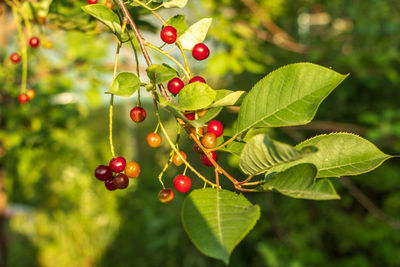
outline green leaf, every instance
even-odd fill
[[[179,74],[175,69],[170,66],[166,64],[154,64],[150,66],[146,69],[146,71],[148,76],[151,81],[156,84],[160,84],[168,81],[175,77],[179,77]]]
[[[289,162],[297,160],[309,152],[307,151],[302,151],[298,150],[287,144],[276,141],[269,139],[267,135],[260,134],[251,138],[247,143],[243,149],[240,159],[240,166],[243,172],[248,175],[257,175],[265,172],[272,168],[272,167],[288,163]]]
[[[118,38],[121,42],[125,42],[129,40],[128,36],[126,34],[122,34],[122,31],[119,19],[116,13],[115,13],[110,9],[106,7],[102,4],[90,4],[92,5],[87,5],[82,7],[82,10],[88,14],[94,17],[100,21],[108,27]]]
[[[140,80],[135,74],[128,72],[120,72],[114,80],[108,92],[109,93],[125,97],[129,97],[133,94],[139,89],[141,84]]]
[[[230,106],[240,106],[243,100],[246,95],[246,91],[241,91],[221,90],[216,90],[216,97],[214,102],[211,106],[211,107]]]
[[[177,15],[167,20],[167,24],[174,27],[177,31],[177,33],[178,37],[184,33],[187,29],[188,28],[187,24],[185,20],[185,16],[183,15]]]
[[[208,122],[214,118],[222,111],[222,107],[218,107],[216,108],[212,108],[207,111],[205,115],[194,121],[202,126],[203,126]]]
[[[219,150],[230,153],[240,157],[241,154],[246,144],[246,142],[240,141],[231,141],[229,144]],[[223,138],[218,138],[217,146],[230,139],[232,138],[229,136],[223,136]]]
[[[317,200],[321,200],[340,199],[340,196],[336,192],[331,182],[327,179],[320,179],[316,180],[317,168],[312,164],[301,164],[290,168],[283,172],[277,174],[268,180],[261,187],[261,189],[266,191],[275,190],[290,197],[297,198]]]
[[[174,7],[178,8],[182,8],[187,4],[188,0],[169,0],[171,1],[164,2],[163,6],[166,8],[174,8]]]
[[[180,41],[184,49],[190,50],[194,47],[193,46],[199,43],[203,42],[206,37],[208,30],[211,25],[212,21],[212,18],[204,18],[190,26],[179,38]]]
[[[386,160],[393,157],[382,152],[373,144],[367,140],[360,137],[354,134],[348,133],[334,133],[327,135],[320,135],[307,140],[294,147],[300,149],[309,146],[315,146],[318,150],[316,153],[310,154],[295,162],[286,165],[271,169],[270,172],[277,171],[281,171],[296,164],[303,163],[312,163],[317,167],[318,171],[317,177],[336,177],[352,175],[358,175],[372,170],[376,168]]]
[[[222,260],[228,265],[230,256],[233,250],[237,245],[255,225],[260,216],[260,209],[258,205],[253,205],[242,195],[237,194],[227,190],[206,188],[192,191],[188,197],[184,200],[182,211],[182,219],[183,225],[190,239],[201,252],[210,257]]]
[[[253,127],[267,126],[268,127],[276,127],[306,124],[312,120],[320,104],[348,75],[343,75],[324,67],[309,63],[298,63],[284,66],[270,73],[255,85],[245,98],[240,109],[236,131],[237,134],[245,131]]]
[[[179,103],[182,109],[189,111],[203,109],[209,106],[214,101],[216,94],[215,90],[211,89],[207,84],[196,82],[198,83],[192,83],[185,86],[178,94],[179,98]]]

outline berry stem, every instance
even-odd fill
[[[186,175],[186,172],[188,167],[189,166],[185,165],[185,168],[183,172],[183,175]]]
[[[173,158],[174,152],[172,149],[169,156],[169,158],[163,169],[158,176],[159,181],[161,184],[163,189],[165,189],[165,186],[162,180],[162,178],[165,172],[171,163]]]
[[[216,183],[219,187],[219,173],[215,167],[215,173]]]
[[[16,22],[19,40],[21,48],[22,66],[22,70],[21,85],[20,92],[25,94],[26,90],[27,77],[28,67],[28,59],[27,46],[20,19],[20,17],[18,14],[16,7],[12,4],[12,11]]]
[[[207,179],[202,175],[193,167],[189,164],[187,160],[181,155],[176,147],[171,140],[168,134],[161,121],[160,115],[159,113],[158,106],[157,102],[155,98],[156,97],[153,93],[153,101],[155,108],[157,118],[159,122],[160,127],[168,142],[171,148],[181,159],[190,170],[197,175],[200,179],[214,187],[218,187],[219,189],[219,186],[212,182]]]
[[[233,141],[237,138],[237,135],[235,135],[232,137],[231,138],[220,145],[211,149],[208,150],[210,151],[215,151],[220,149],[224,147]]]

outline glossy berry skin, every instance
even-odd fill
[[[202,83],[206,83],[205,79],[200,76],[195,76],[189,80],[189,84],[191,83],[198,82]]]
[[[10,59],[12,63],[16,64],[20,62],[21,58],[19,54],[14,52],[15,53],[13,53],[10,55]]]
[[[126,161],[123,157],[119,156],[120,157],[116,157],[110,160],[109,166],[112,172],[120,173],[121,172],[125,169],[126,165]]]
[[[214,148],[216,146],[217,140],[217,136],[212,132],[207,132],[203,137],[201,140],[202,145],[207,148]]]
[[[112,179],[114,186],[119,189],[125,189],[129,184],[129,180],[128,176],[122,173],[120,173]]]
[[[32,89],[28,89],[26,92],[26,94],[29,99],[30,100],[34,99],[36,94],[34,90]]]
[[[196,153],[203,154],[203,152],[199,146],[195,143],[194,142],[193,149]]]
[[[177,38],[177,31],[174,27],[170,26],[166,26],[161,30],[160,35],[161,38],[165,43],[170,44],[175,43]]]
[[[114,186],[113,179],[109,179],[109,180],[104,181],[105,186],[107,190],[112,191],[116,190],[117,188]]]
[[[174,179],[173,183],[176,190],[180,192],[185,193],[190,190],[192,184],[191,180],[188,176],[182,175],[177,175]]]
[[[107,166],[103,165],[99,165],[95,170],[95,176],[98,180],[105,181],[110,180],[114,177],[113,176],[111,169]]]
[[[39,38],[34,36],[32,37],[31,37],[29,41],[29,45],[33,48],[35,48],[39,46],[40,42]]]
[[[167,188],[162,190],[161,190],[158,195],[158,197],[159,201],[163,203],[167,203],[171,202],[174,198],[174,194],[172,190],[173,189]]]
[[[133,121],[137,123],[139,123],[145,120],[146,116],[146,110],[143,108],[139,106],[135,106],[137,107],[132,108],[130,112],[130,116]]]
[[[195,120],[195,113],[193,112],[189,113],[184,114],[185,117],[189,120]]]
[[[146,140],[149,146],[153,148],[159,147],[162,141],[161,136],[159,134],[152,132],[147,135]]]
[[[220,122],[216,120],[211,120],[213,121],[210,121],[207,128],[207,132],[211,132],[215,134],[218,137],[222,136],[223,132],[223,126]]]
[[[134,162],[128,162],[126,165],[125,170],[125,174],[130,178],[137,178],[139,175],[141,171],[140,166],[138,163]]]
[[[106,7],[112,10],[114,5],[112,1],[106,1],[104,4]]]
[[[183,81],[179,78],[178,79],[177,77],[170,80],[167,85],[167,88],[169,92],[175,95],[179,93],[184,86],[184,85]]]
[[[184,162],[181,158],[177,153],[175,153],[172,160],[173,164],[177,166],[181,166]],[[181,151],[179,153],[186,161],[187,157],[187,156],[185,152]]]
[[[21,94],[18,96],[18,100],[21,104],[25,104],[29,102],[29,96],[28,98],[27,94],[23,94],[25,93]]]
[[[209,167],[213,166],[212,162],[209,159],[205,154],[202,154],[200,158],[201,160],[204,165]],[[217,154],[213,151],[211,152],[211,156],[216,163],[218,160]]]
[[[90,4],[96,4],[99,2],[96,0],[87,0],[87,3]]]
[[[203,43],[199,43],[195,45],[192,50],[192,55],[195,59],[200,61],[205,59],[209,57],[210,52],[209,48]]]

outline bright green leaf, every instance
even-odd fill
[[[269,74],[255,85],[245,98],[240,109],[236,131],[237,134],[245,131],[253,127],[265,126],[270,127],[276,127],[306,124],[312,120],[320,104],[348,75],[343,75],[324,67],[309,63],[297,63],[284,66],[274,71]]]
[[[240,166],[243,172],[248,175],[257,175],[265,172],[275,166],[286,164],[293,161],[297,160],[309,152],[310,151],[302,151],[298,150],[287,144],[276,141],[269,139],[267,135],[260,134],[251,138],[247,143],[243,149],[240,160]]]
[[[178,37],[184,33],[187,29],[188,27],[185,20],[185,16],[183,15],[177,15],[167,20],[167,24],[174,27],[177,31],[177,33]]]
[[[206,84],[197,82],[196,83],[192,83],[185,86],[178,94],[179,98],[179,102],[181,109],[189,111],[202,109],[208,107],[215,100],[216,92]]]
[[[82,10],[88,14],[94,17],[100,21],[104,24],[117,36],[120,41],[125,42],[129,40],[128,36],[126,34],[122,35],[122,31],[119,19],[117,14],[115,13],[110,9],[106,7],[102,4],[90,4],[92,5],[87,5],[82,7]]]
[[[182,221],[185,229],[189,237],[199,250],[207,256],[221,260],[228,264],[230,256],[233,250],[255,225],[260,215],[260,209],[258,205],[253,205],[242,195],[237,194],[227,190],[206,188],[192,191],[183,203],[182,214]]]
[[[193,46],[199,43],[203,42],[206,37],[208,30],[211,25],[212,21],[212,18],[204,18],[190,26],[179,38],[180,41],[184,49],[190,50],[194,47]]]
[[[172,0],[164,2],[163,6],[166,8],[182,8],[187,4],[188,0]]]
[[[154,64],[150,66],[146,69],[146,71],[148,76],[151,81],[156,84],[160,84],[168,81],[175,77],[179,77],[179,74],[175,69],[170,66],[166,64]]]
[[[125,97],[129,97],[134,93],[140,88],[141,83],[139,79],[135,74],[128,72],[120,72],[114,80],[108,92],[109,93]]]
[[[261,186],[262,190],[275,190],[285,195],[295,198],[318,200],[340,199],[340,196],[336,192],[331,182],[327,179],[320,179],[316,180],[317,168],[312,164],[301,164],[290,168],[283,172],[274,175]]]
[[[241,91],[221,90],[216,90],[216,97],[214,102],[211,106],[211,107],[230,106],[240,106],[243,100],[246,95],[246,91]]]

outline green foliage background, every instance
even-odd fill
[[[80,12],[67,26],[75,30],[85,20],[85,34],[79,31],[65,32],[45,30],[44,37],[54,42],[54,49],[32,51],[29,83],[38,91],[37,98],[27,106],[18,105],[16,100],[20,69],[8,63],[8,55],[16,49],[16,35],[9,35],[8,46],[0,47],[1,120],[0,141],[5,150],[0,156],[0,165],[5,171],[6,187],[11,215],[8,226],[8,266],[223,266],[223,263],[205,257],[191,244],[182,227],[180,213],[183,197],[178,194],[172,203],[164,206],[157,201],[157,194],[160,189],[156,176],[169,156],[167,146],[153,151],[143,141],[147,133],[155,127],[154,115],[148,101],[148,119],[141,125],[133,125],[129,117],[129,109],[136,104],[136,98],[118,101],[115,110],[115,142],[118,153],[141,163],[142,173],[137,182],[124,191],[108,192],[93,177],[94,168],[109,161],[107,118],[107,96],[102,96],[111,84],[112,62],[116,44],[114,37],[96,31]],[[232,90],[248,90],[268,72],[288,63],[307,61],[330,67],[341,73],[351,73],[350,77],[324,101],[317,114],[316,121],[349,123],[358,129],[386,153],[400,154],[400,92],[398,88],[400,80],[399,22],[400,2],[387,0],[347,1],[340,0],[256,1],[278,25],[307,47],[307,53],[301,54],[288,51],[260,39],[250,28],[265,31],[260,20],[241,1],[221,0],[204,0],[191,2],[183,11],[189,18],[188,25],[203,17],[214,17],[210,35],[206,41],[213,49],[207,64],[193,62],[197,73],[202,74],[213,88],[228,88]],[[322,202],[292,199],[275,193],[250,194],[245,197],[261,206],[261,218],[255,228],[233,253],[230,266],[399,266],[400,232],[374,216],[360,205],[337,180],[333,182],[343,200]],[[400,218],[400,166],[398,160],[390,160],[377,170],[351,179],[382,211],[395,218]],[[325,131],[311,127],[283,132],[277,129],[269,133],[277,139],[296,144],[296,138],[302,139]],[[298,25],[299,15],[326,13],[330,20],[320,25]],[[126,50],[123,54],[121,71],[133,71],[133,56]],[[148,30],[159,28],[151,18],[143,16],[139,27]],[[235,114],[224,111],[219,117],[229,130]],[[80,4],[73,4],[69,9],[53,10],[49,17],[68,11],[67,18]],[[166,174],[166,183],[171,186],[173,177],[179,170],[171,168]],[[221,154],[221,162],[235,162],[234,158]],[[188,157],[200,167],[195,153]],[[166,17],[174,16],[176,9],[162,14]],[[185,151],[191,151],[191,144],[186,144]],[[238,168],[231,171],[239,174]]]

